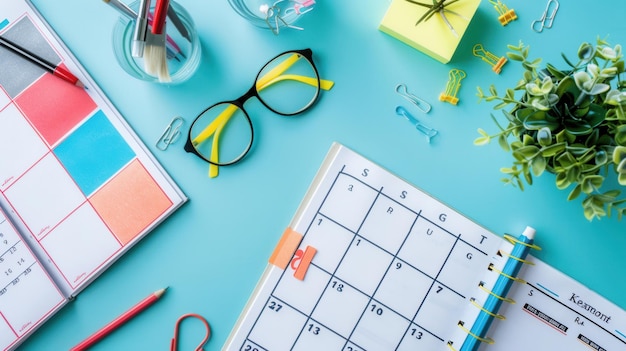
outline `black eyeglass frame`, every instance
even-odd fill
[[[286,116],[291,116],[299,114],[305,111],[315,104],[319,97],[321,89],[321,82],[317,68],[315,65],[312,56],[314,52],[309,48],[298,50],[289,50],[279,54],[267,61],[257,74],[252,86],[245,94],[235,100],[219,102],[208,107],[198,114],[190,126],[187,140],[184,146],[184,151],[194,154],[209,163],[218,166],[226,166],[235,164],[242,160],[248,153],[253,145],[254,135],[254,131],[253,124],[250,117],[244,107],[245,103],[254,96],[269,110],[279,115]],[[306,59],[313,69],[317,83],[317,89],[315,94],[308,104],[299,110],[294,112],[288,113],[281,112],[276,110],[267,104],[260,96],[257,87],[257,83],[261,74],[269,64],[279,57],[290,53],[298,54]],[[223,104],[231,104],[239,108],[243,113],[250,127],[251,136],[248,144],[244,151],[236,158],[228,162],[215,162],[199,153],[193,145],[191,134],[194,125],[199,118],[210,109]]]

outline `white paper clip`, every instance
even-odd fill
[[[404,84],[398,84],[395,89],[397,93],[407,100],[415,105],[418,109],[424,113],[428,113],[431,110],[432,106],[424,100],[408,92],[407,86]]]
[[[167,126],[155,145],[158,149],[164,151],[172,144],[177,141],[181,134],[180,130],[182,126],[184,121],[182,117],[176,115]]]
[[[544,28],[551,28],[553,24],[557,11],[559,7],[559,3],[558,0],[548,0],[546,7],[540,19],[533,21],[531,25],[532,30],[538,33],[542,32]]]

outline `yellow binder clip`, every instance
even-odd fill
[[[499,14],[498,18],[501,24],[504,26],[506,25],[512,21],[517,19],[517,15],[513,9],[510,9],[499,0],[495,1],[493,0],[489,0],[490,3],[494,5],[494,7]]]
[[[478,57],[492,66],[492,70],[497,74],[500,73],[503,66],[508,60],[503,56],[498,58],[497,56],[483,48],[482,44],[477,44],[473,47],[473,51],[474,56]]]
[[[450,103],[456,106],[459,100],[456,96],[460,88],[461,80],[466,77],[466,73],[462,70],[458,69],[452,69],[449,73],[449,79],[447,83],[445,91],[440,94],[439,99],[441,101]]]

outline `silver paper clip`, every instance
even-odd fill
[[[281,16],[281,8],[279,4],[287,0],[277,0],[271,7],[267,4],[261,5],[259,9],[265,16],[265,22],[275,35],[278,35],[280,31],[280,26],[282,25],[288,28],[299,30],[303,30],[302,27],[295,26],[291,24],[285,20],[285,16]],[[290,14],[288,10],[286,14]]]
[[[419,110],[425,113],[427,113],[431,110],[432,106],[424,100],[408,92],[408,90],[405,84],[400,84],[396,86],[396,92],[404,98],[415,105],[416,105]]]
[[[396,106],[396,115],[403,116],[416,127],[417,130],[428,138],[428,142],[430,143],[432,138],[438,134],[438,131],[435,129],[427,126],[422,123],[408,112],[405,108],[401,106]]]
[[[531,25],[532,30],[538,33],[542,32],[544,28],[551,28],[553,24],[557,11],[559,7],[559,3],[558,0],[548,0],[546,7],[540,19],[533,21]]]
[[[180,130],[182,126],[184,121],[182,117],[176,115],[167,126],[162,134],[158,140],[156,144],[157,149],[164,151],[172,144],[177,141],[180,136]]]

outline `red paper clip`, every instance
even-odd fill
[[[191,317],[199,319],[206,327],[206,333],[203,340],[200,343],[193,351],[203,351],[203,347],[209,339],[211,333],[211,329],[206,319],[201,316],[197,314],[189,313],[191,314],[186,314],[181,316],[177,321],[175,325],[174,336],[171,341],[170,351],[177,351],[177,347],[180,323],[186,318]]]

